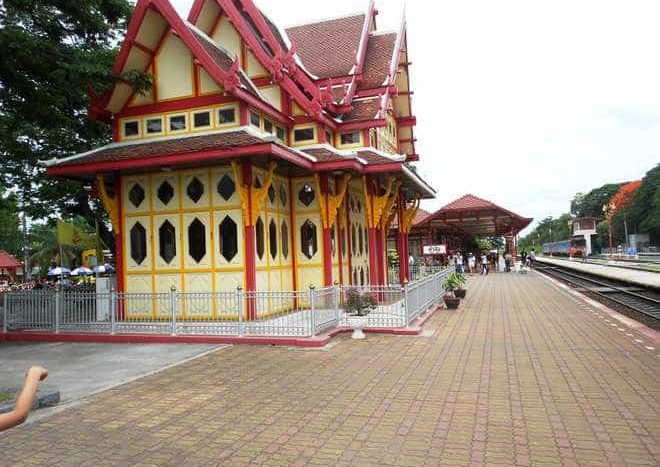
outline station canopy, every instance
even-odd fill
[[[515,235],[531,223],[533,219],[520,216],[489,201],[470,194],[466,194],[446,205],[437,211],[425,217],[419,222],[413,225],[418,228],[430,228],[440,230],[454,230],[459,231],[469,236],[494,236]]]

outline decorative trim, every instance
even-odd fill
[[[117,198],[110,197],[107,191],[103,174],[97,173],[95,181],[99,197],[105,209],[109,216],[114,233],[118,233],[120,229],[119,208]]]

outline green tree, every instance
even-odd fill
[[[610,183],[594,189],[587,194],[577,193],[571,202],[571,213],[576,217],[593,217],[598,218],[602,217],[602,206],[610,200],[617,192],[621,186],[628,182],[621,183]]]
[[[0,173],[5,186],[14,187],[30,216],[39,219],[58,212],[66,217],[80,215],[93,227],[95,219],[103,218],[102,210],[80,183],[47,177],[37,161],[71,155],[108,142],[110,138],[109,125],[88,118],[85,111],[89,103],[87,91],[90,84],[99,93],[110,85],[113,78],[109,72],[117,52],[116,46],[133,8],[127,0],[89,0],[82,2],[55,0],[6,0],[0,6],[0,49],[4,52],[0,63],[0,152],[3,162]],[[111,236],[104,223],[102,233],[106,244],[112,245]]]
[[[645,175],[638,190],[633,198],[631,205],[626,208],[625,212],[630,231],[634,233],[648,233],[651,238],[651,242],[656,245],[660,244],[660,164],[658,164]]]
[[[22,243],[18,212],[18,202],[15,195],[5,190],[0,193],[0,249],[8,252],[19,257]]]

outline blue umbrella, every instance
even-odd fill
[[[93,272],[92,270],[83,266],[81,266],[71,271],[71,275],[73,276],[77,276],[79,275],[83,276],[92,274]]]
[[[115,269],[110,265],[107,264],[103,265],[94,267],[93,272],[96,273],[102,274],[107,273],[111,273],[115,272]]]

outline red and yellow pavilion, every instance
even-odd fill
[[[251,0],[195,0],[187,20],[181,19],[167,0],[138,0],[112,73],[117,77],[132,70],[150,73],[154,82],[149,92],[139,94],[121,77],[103,96],[93,96],[89,116],[112,123],[113,142],[79,155],[46,161],[49,175],[93,181],[111,220],[116,240],[119,291],[162,293],[173,287],[182,292],[222,292],[241,286],[246,290],[303,290],[312,285],[386,283],[386,241],[391,222],[397,215],[403,224],[411,223],[421,198],[434,197],[434,192],[415,172],[410,164],[418,159],[415,149],[405,20],[397,32],[376,31],[376,11],[373,1],[360,13],[283,29],[274,24]]]

